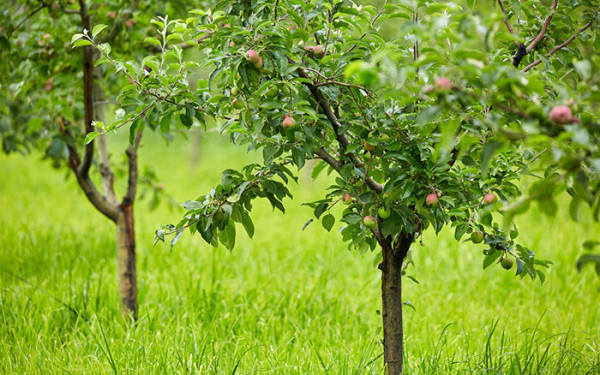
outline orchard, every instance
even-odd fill
[[[70,39],[72,52],[82,55],[84,115],[56,116],[52,128],[65,157],[87,196],[98,209],[118,224],[133,226],[126,213],[132,209],[137,178],[136,153],[143,130],[153,130],[168,139],[175,130],[186,132],[195,126],[214,126],[234,144],[260,155],[260,161],[222,172],[221,183],[182,204],[185,211],[179,222],[156,229],[155,242],[168,241],[173,252],[184,232],[199,236],[208,244],[233,250],[242,228],[249,237],[268,228],[255,227],[252,212],[255,199],[265,198],[274,209],[284,212],[292,195],[289,187],[303,169],[311,168],[311,176],[332,175],[331,184],[316,201],[306,202],[315,217],[305,224],[307,231],[318,222],[351,249],[375,254],[381,278],[382,362],[387,374],[404,374],[405,351],[403,282],[414,263],[412,255],[425,233],[451,229],[456,242],[478,245],[483,268],[493,267],[514,273],[517,277],[543,283],[553,259],[545,259],[544,249],[527,248],[521,241],[515,218],[526,213],[534,202],[545,215],[555,216],[560,202],[568,202],[571,219],[578,222],[583,211],[597,222],[600,211],[600,111],[599,2],[594,0],[571,3],[554,1],[538,2],[457,2],[386,1],[375,6],[343,0],[322,1],[219,1],[182,15],[176,11],[150,19],[154,28],[133,51],[113,42],[116,18],[128,28],[139,24],[127,13],[108,13],[92,25],[84,16],[85,2],[78,7],[83,20]],[[100,196],[91,186],[87,176],[96,143],[109,134],[125,132],[128,136],[129,189],[121,203]],[[114,121],[104,121],[91,113],[94,68],[116,82],[118,115]],[[25,147],[26,138],[3,132],[4,151]],[[40,90],[51,91],[57,84],[46,72],[38,78]],[[86,127],[75,137],[70,124],[82,119]],[[137,307],[124,299],[124,305],[135,314]],[[82,162],[76,146],[86,147]],[[199,72],[205,74],[194,83],[189,79]],[[119,232],[133,237],[133,228]],[[188,49],[201,54],[185,54]]]

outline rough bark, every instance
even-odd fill
[[[396,242],[392,243],[391,239],[387,238],[381,241],[383,259],[379,267],[382,272],[382,309],[383,329],[384,337],[383,341],[384,349],[384,361],[388,375],[398,375],[403,374],[403,334],[402,311],[402,265],[413,240],[413,235],[401,234]]]
[[[135,235],[134,230],[133,204],[128,205],[121,205],[119,212],[117,223],[117,245],[118,267],[118,277],[119,291],[121,299],[121,311],[124,317],[129,317],[135,321],[137,320],[137,290],[136,267]]]

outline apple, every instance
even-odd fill
[[[552,121],[557,124],[566,124],[571,123],[573,118],[571,110],[568,106],[564,105],[560,105],[552,108],[550,115]]]
[[[222,221],[224,217],[224,213],[223,209],[220,208],[216,210],[213,215],[213,220],[217,222],[218,222]]]
[[[282,123],[283,128],[287,130],[293,129],[295,126],[295,121],[292,116],[284,115]]]
[[[475,231],[471,233],[471,241],[477,244],[482,242],[484,239],[484,233],[481,231]]]
[[[134,23],[130,18],[128,21],[127,19],[124,23],[126,27],[132,27]]]
[[[485,194],[483,199],[483,203],[487,205],[488,204],[492,204],[497,202],[498,201],[498,197],[493,193],[488,193],[486,194]]]
[[[251,49],[246,52],[246,59],[253,64],[258,62],[260,57],[256,51],[252,49]]]
[[[364,147],[367,151],[371,152],[374,151],[376,146],[367,142],[368,141],[364,141]]]
[[[234,99],[233,99],[231,103],[233,108],[237,109],[241,109],[245,107],[245,105],[243,101],[242,100]]]
[[[313,48],[314,56],[314,57],[318,59],[322,59],[325,55],[325,51],[323,46],[322,45],[318,45]]]
[[[232,96],[237,96],[239,93],[239,89],[235,86],[231,88],[230,92]]]
[[[262,67],[263,69],[263,61],[262,57],[259,56],[257,61],[255,62],[253,62],[253,64],[257,69],[261,70]]]
[[[437,194],[431,193],[426,198],[426,204],[429,206],[435,206],[438,202],[438,196]]]
[[[344,193],[342,196],[342,200],[344,204],[349,205],[352,203],[353,199],[351,195],[347,193]]]
[[[229,43],[229,47],[234,47],[235,45],[234,41],[230,41]]]
[[[514,263],[514,262],[512,258],[504,257],[501,260],[501,265],[504,269],[509,270],[513,267]]]
[[[107,12],[107,17],[110,19],[115,19],[116,17],[116,12],[112,11],[108,11],[110,12]]]
[[[438,90],[443,91],[448,91],[452,89],[452,84],[451,80],[447,77],[440,77],[436,82],[434,87]]]
[[[374,217],[370,215],[368,215],[363,218],[363,224],[368,228],[374,228],[376,224],[376,221]]]
[[[390,217],[391,213],[391,211],[390,210],[386,210],[384,207],[380,207],[378,210],[378,214],[381,219],[386,219]]]
[[[307,46],[304,48],[306,53],[309,55],[313,55],[314,53],[314,47],[312,46]]]

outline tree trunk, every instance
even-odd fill
[[[392,244],[391,238],[386,239],[381,243],[383,259],[379,267],[382,272],[382,306],[384,358],[384,362],[387,369],[387,374],[392,375],[398,375],[403,374],[403,336],[402,313],[402,297],[401,278],[403,261],[413,240],[413,235],[401,234],[396,243]]]
[[[137,291],[136,268],[135,240],[133,210],[133,204],[127,205],[123,204],[120,206],[117,224],[117,245],[118,267],[118,277],[119,291],[121,299],[121,310],[123,315],[137,321]]]

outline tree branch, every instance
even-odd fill
[[[342,164],[341,162],[337,160],[322,147],[317,150],[316,154],[324,161],[332,167],[336,172],[340,172]]]
[[[142,135],[142,130],[138,130],[135,137],[134,144],[129,146],[126,151],[126,154],[128,158],[128,181],[127,192],[122,201],[122,205],[127,206],[133,204],[135,198],[138,180],[138,171],[137,152]]]
[[[94,107],[93,92],[93,80],[94,60],[92,46],[83,46],[83,71],[84,105],[84,119],[85,133],[86,135],[94,131],[94,127],[92,124],[94,117],[93,111]],[[83,160],[80,165],[77,173],[83,176],[87,176],[93,160],[94,152],[94,142],[92,141],[85,145],[85,150]],[[83,29],[90,30],[90,19],[85,0],[79,0],[80,8],[80,15],[82,22]]]
[[[556,46],[549,51],[546,55],[546,57],[550,57],[557,51],[565,47],[570,43],[593,24],[592,20],[585,25],[581,28],[577,30],[577,32],[562,43]],[[527,72],[532,68],[540,64],[542,61],[540,58],[523,69],[522,72]]]
[[[313,84],[309,82],[303,82],[308,88],[314,98],[331,124],[337,140],[342,150],[342,158],[346,149],[350,144],[350,142],[345,134],[339,132],[341,125],[334,113],[328,101],[317,87]],[[378,193],[383,192],[383,185],[378,183],[370,176],[366,181],[367,186],[372,190]],[[360,158],[353,153],[349,154],[352,159],[353,164],[360,168],[364,168],[364,164]],[[310,78],[302,68],[298,67],[297,71],[300,77],[310,80]],[[290,62],[294,63],[293,59],[289,58]]]
[[[543,24],[540,32],[536,38],[528,45],[526,50],[527,54],[539,43],[544,36],[551,21],[553,17],[558,4],[558,0],[554,0],[552,7],[552,11]]]
[[[25,22],[36,14],[41,10],[47,6],[43,2],[39,7],[33,10],[29,13],[12,28],[10,30],[7,34],[7,38],[10,38],[14,32],[15,31],[22,26]]]
[[[97,210],[116,223],[118,216],[119,210],[117,205],[112,204],[98,191],[87,173],[83,174],[79,174],[81,159],[76,146],[69,142],[67,142],[67,147],[69,154],[69,166],[76,177],[78,183],[88,199]],[[70,131],[68,125],[62,117],[59,117],[59,121],[62,135],[73,140],[73,136]]]
[[[498,3],[503,13],[504,17],[504,22],[508,29],[511,35],[512,33],[513,35],[513,30],[508,20],[508,18],[506,10],[502,2],[502,0],[497,0]]]

